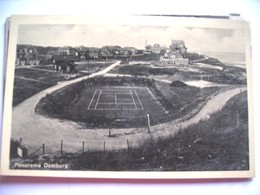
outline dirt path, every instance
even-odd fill
[[[80,124],[72,121],[63,120],[45,117],[34,112],[34,109],[39,100],[47,94],[67,85],[81,80],[85,78],[79,78],[74,80],[60,83],[60,84],[43,91],[35,95],[13,108],[12,137],[18,139],[22,137],[24,143],[28,148],[30,153],[37,149],[44,143],[46,147],[46,153],[58,151],[60,147],[61,140],[63,140],[64,146],[64,150],[69,152],[82,151],[82,142],[84,141],[85,150],[103,149],[105,144],[105,149],[110,149],[127,148],[127,139],[132,147],[141,143],[141,141],[150,136],[145,128],[113,129],[112,133],[116,137],[108,137],[108,129],[83,129]],[[236,88],[217,95],[207,102],[207,104],[203,107],[199,113],[192,118],[182,123],[182,127],[186,127],[190,125],[206,119],[213,113],[221,109],[231,97],[247,89],[244,87],[242,88]],[[174,133],[179,129],[176,125],[181,120],[175,120],[169,123],[156,125],[151,127],[152,135],[155,137]],[[119,64],[121,62],[116,62],[102,71],[93,74],[88,77],[92,77],[104,74]]]

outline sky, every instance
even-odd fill
[[[156,43],[168,47],[172,40],[184,40],[188,51],[207,52],[220,52],[243,53],[245,48],[244,33],[242,30],[226,29],[200,28],[179,27],[163,26],[140,26],[118,25],[19,25],[17,44],[28,44],[42,46],[74,46],[101,47],[108,45],[118,45],[122,47],[131,46],[135,47],[139,49],[144,49],[146,42],[152,45]]]

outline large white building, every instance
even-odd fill
[[[183,65],[188,65],[189,63],[189,59],[187,59],[183,58],[182,54],[187,53],[187,49],[183,40],[172,40],[170,47],[166,51],[163,56],[161,56],[160,60],[161,62],[165,62],[170,64]]]

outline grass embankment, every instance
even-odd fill
[[[144,140],[138,147],[127,150],[111,151],[88,151],[81,154],[77,153],[65,153],[61,155],[48,156],[25,160],[26,162],[43,163],[41,162],[62,163],[70,164],[70,169],[77,170],[100,170],[113,171],[111,170],[140,171],[202,171],[245,170],[249,170],[248,125],[247,94],[248,93],[244,92],[231,98],[219,113],[212,114],[208,120],[200,122],[185,129],[181,129],[174,135],[167,137],[153,138],[152,133],[150,139]]]
[[[125,151],[91,152],[87,152],[79,156],[77,160],[73,163],[75,168],[82,169],[105,170],[167,170],[190,171],[223,170],[248,170],[249,166],[248,153],[248,124],[247,101],[247,94],[244,92],[231,99],[221,111],[211,116],[209,120],[200,122],[200,123],[181,130],[175,135],[170,137],[154,139],[145,140],[140,146],[129,151]]]
[[[222,90],[226,90],[225,88],[215,87],[199,88],[191,86],[186,85],[179,81],[178,83],[183,86],[176,86],[175,85],[177,81],[176,81],[169,85],[162,82],[157,82],[156,80],[156,87],[154,90],[155,92],[159,91],[161,95],[160,96],[160,100],[165,107],[171,115],[171,119],[175,119],[185,117],[189,114],[191,116],[187,117],[189,118],[196,113],[191,112],[196,110],[199,111],[202,106],[214,95],[218,93]]]
[[[80,81],[82,82],[72,84],[56,91],[43,97],[36,106],[35,111],[40,114],[47,115],[58,118],[67,118],[67,110],[69,106],[74,101],[77,99],[81,91],[85,86],[84,81]]]

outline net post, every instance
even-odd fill
[[[63,154],[63,140],[61,140],[61,148],[60,153]]]
[[[42,147],[42,152],[44,156],[45,153],[45,144],[43,142]]]
[[[127,139],[127,143],[128,153],[130,150],[130,144],[129,139]]]

